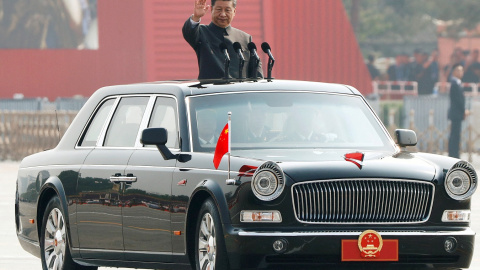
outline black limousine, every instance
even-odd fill
[[[99,266],[174,269],[193,269],[321,268],[325,266],[381,268],[402,267],[468,268],[472,258],[475,234],[469,226],[471,198],[477,187],[477,175],[472,165],[465,161],[444,156],[407,151],[418,142],[415,133],[409,130],[397,130],[393,139],[361,94],[351,86],[311,82],[280,80],[260,80],[256,82],[230,82],[170,81],[105,87],[95,92],[77,115],[56,148],[29,156],[22,161],[18,174],[15,208],[16,232],[23,248],[41,259],[43,269],[95,269]]]

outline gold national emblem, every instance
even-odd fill
[[[383,245],[383,240],[381,236],[376,231],[372,230],[366,230],[359,236],[358,241],[358,247],[361,253],[362,257],[367,258],[375,258],[381,250]]]

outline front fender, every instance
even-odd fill
[[[187,210],[188,208],[187,216],[189,216],[189,212],[198,208],[194,207],[191,207],[191,204],[197,201],[195,198],[199,196],[199,193],[207,192],[209,196],[213,198],[215,202],[220,215],[221,220],[224,225],[231,223],[230,214],[228,210],[227,202],[225,198],[225,194],[220,186],[216,181],[210,180],[204,180],[198,184],[191,196],[188,205]]]

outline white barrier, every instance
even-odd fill
[[[396,97],[400,98],[406,95],[414,95],[414,96],[418,95],[418,83],[414,81],[372,81],[374,93],[382,96],[386,96],[387,98]]]
[[[479,95],[478,87],[479,89],[479,84],[473,83],[462,83],[462,87],[464,88],[464,93],[466,96],[470,96],[474,97]],[[439,92],[448,93],[449,93],[450,88],[451,84],[447,82],[439,82],[434,85],[439,89]]]

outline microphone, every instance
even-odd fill
[[[229,79],[229,73],[230,57],[228,52],[227,45],[224,43],[220,43],[219,48],[220,46],[220,50],[224,53],[225,59],[225,63],[224,61],[225,67],[224,79]]]
[[[268,65],[268,74],[266,79],[269,80],[273,79],[271,75],[272,75],[272,71],[275,60],[272,53],[271,54],[271,49],[270,45],[266,42],[263,42],[261,46],[263,51],[269,56]]]
[[[244,79],[243,76],[243,69],[245,61],[245,59],[242,52],[242,48],[239,42],[235,42],[234,44],[233,42],[233,47],[235,52],[236,52],[239,59],[239,75],[238,79]]]
[[[257,79],[257,71],[260,61],[260,59],[257,53],[257,48],[255,44],[256,43],[250,42],[247,46],[249,51],[250,51],[249,73],[249,77],[252,78]]]
[[[263,42],[261,46],[262,50],[267,54],[268,54],[269,58],[272,58],[274,62],[274,60],[275,60],[271,52],[271,48],[269,44],[267,42]]]

